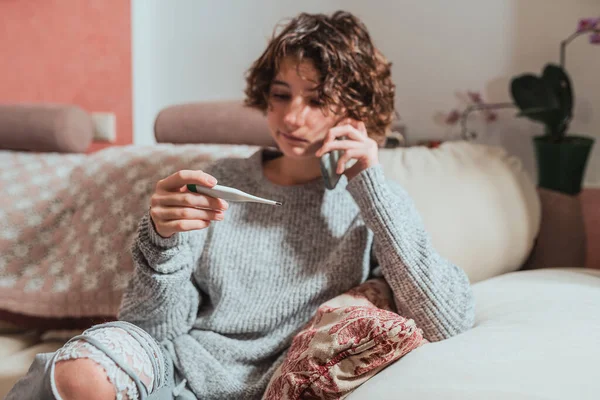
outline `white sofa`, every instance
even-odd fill
[[[536,187],[517,161],[498,148],[457,142],[445,144],[434,150],[418,147],[381,150],[381,159],[387,176],[403,184],[413,197],[436,246],[441,253],[466,270],[472,282],[476,300],[476,322],[473,329],[447,340],[422,346],[382,371],[351,394],[349,400],[386,399],[598,399],[600,395],[600,270],[583,269],[581,265],[547,265],[531,270],[521,270],[531,255],[541,224],[541,204]],[[4,396],[17,379],[25,373],[35,354],[54,350],[61,345],[61,340],[41,340],[39,333],[23,332],[9,333],[0,325],[4,333],[0,334],[0,397]],[[537,245],[535,252],[545,251]]]
[[[541,223],[539,197],[533,185],[516,160],[506,155],[501,149],[463,144],[450,144],[436,153],[422,149],[409,149],[401,156],[392,153],[383,155],[387,175],[405,184],[415,199],[440,251],[464,267],[471,279],[476,300],[476,321],[473,329],[450,339],[418,348],[368,381],[349,396],[348,400],[409,398],[418,399],[600,399],[599,361],[600,354],[600,270],[585,269],[578,265],[547,265],[531,270],[517,270],[516,266],[526,263],[531,251],[532,240],[537,237]],[[551,251],[537,246],[535,252]]]
[[[513,272],[486,280],[474,285],[477,310],[475,327],[467,332],[447,340],[418,348],[368,381],[349,396],[348,400],[374,399],[387,400],[406,398],[423,400],[444,399],[490,399],[599,399],[600,387],[598,363],[600,359],[600,271],[577,268],[562,268]]]

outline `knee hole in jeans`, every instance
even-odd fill
[[[122,363],[128,366],[146,388],[147,393],[151,392],[154,386],[154,373],[151,361],[147,353],[138,341],[125,330],[118,327],[112,326],[85,331],[83,335],[92,337],[105,347]],[[64,360],[90,359],[100,367],[115,391],[117,400],[132,400],[141,398],[134,380],[107,355],[92,344],[83,339],[75,339],[58,350],[55,361],[57,365]],[[154,358],[158,358],[158,354],[153,354]]]

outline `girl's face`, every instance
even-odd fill
[[[320,148],[327,133],[336,124],[340,117],[330,111],[328,107],[321,109],[321,101],[318,96],[317,86],[319,81],[318,73],[310,61],[305,61],[299,64],[291,57],[283,59],[277,74],[271,84],[269,95],[269,106],[267,112],[267,119],[271,134],[284,155],[296,158],[314,157],[314,153]]]

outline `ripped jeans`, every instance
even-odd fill
[[[64,346],[53,353],[37,354],[26,376],[20,379],[7,395],[6,400],[43,399],[53,399],[62,400],[57,390],[54,380],[54,371],[56,363],[60,361],[78,359],[91,359],[104,369],[109,380],[115,388],[117,400],[140,400],[175,399],[179,400],[196,399],[192,392],[185,386],[186,382],[175,370],[171,355],[165,348],[157,343],[147,332],[132,324],[120,320],[94,326],[68,341]]]

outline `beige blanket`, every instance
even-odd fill
[[[128,146],[111,148],[87,155],[70,155],[51,153],[35,153],[0,151],[0,310],[36,316],[63,317],[115,316],[132,269],[129,247],[139,219],[146,210],[156,181],[180,169],[201,169],[208,163],[220,157],[244,157],[255,151],[256,147],[225,145],[161,145],[145,147]]]

